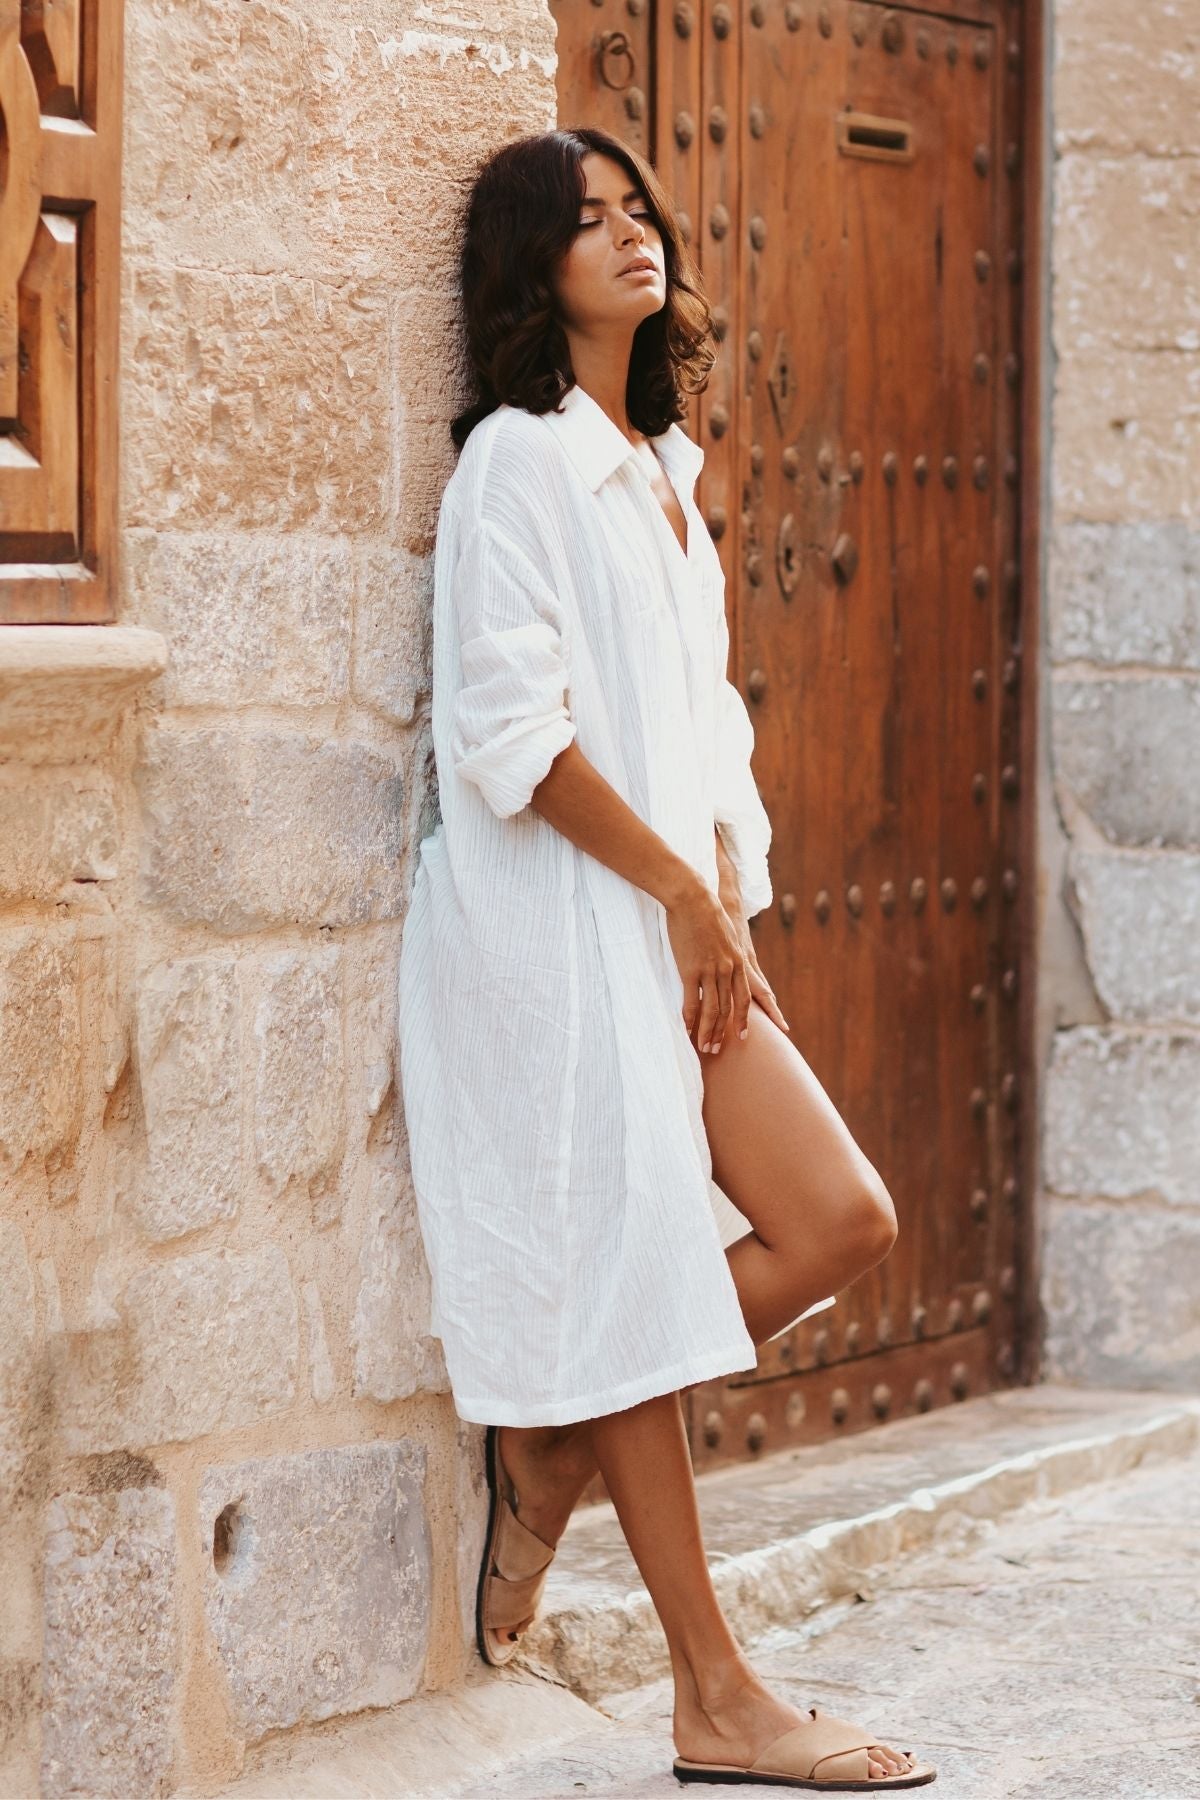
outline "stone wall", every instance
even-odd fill
[[[119,625],[11,637],[30,665],[1,695],[0,898],[0,1793],[147,1796],[228,1780],[262,1738],[457,1682],[473,1658],[474,1576],[482,1526],[477,1433],[458,1426],[429,1314],[397,1089],[395,969],[415,846],[435,820],[425,717],[430,556],[440,489],[452,466],[454,218],[471,166],[495,143],[554,122],[554,26],[541,0],[446,8],[393,0],[127,0],[122,407],[123,571]]]
[[[1044,1288],[1048,1373],[1118,1386],[1200,1387],[1200,724],[1200,139],[1200,18],[1193,7],[1132,8],[1115,0],[1058,0],[1054,13],[1051,275],[1054,360],[1047,568],[1046,725],[1053,777],[1045,804],[1049,907],[1043,959],[1049,1055],[1044,1097]]]

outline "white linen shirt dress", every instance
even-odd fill
[[[431,1276],[431,1330],[441,1338],[456,1410],[465,1421],[522,1426],[561,1424],[601,1415],[697,1382],[755,1368],[757,1359],[723,1249],[751,1227],[715,1183],[702,1119],[702,1065],[682,1017],[683,991],[660,902],[574,844],[527,804],[555,757],[572,739],[628,804],[716,889],[715,824],[737,868],[748,916],[770,904],[769,822],[750,769],[753,731],[742,697],[726,677],[729,649],[722,566],[692,495],[704,453],[675,423],[639,451],[577,383],[554,414],[501,405],[472,429],[442,498],[434,558],[432,732],[442,821],[422,841],[397,972],[401,1079],[418,1216]],[[643,456],[657,454],[688,520],[686,556],[652,488]]]

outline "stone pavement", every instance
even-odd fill
[[[751,1647],[756,1665],[801,1711],[812,1703],[869,1725],[878,1736],[936,1764],[939,1778],[921,1790],[940,1800],[1192,1800],[1200,1795],[1200,1451],[1032,1503],[1000,1523],[956,1521],[944,1541],[909,1558],[849,1599],[820,1609],[802,1627],[771,1630]],[[670,1688],[662,1680],[602,1702],[594,1727],[564,1743],[447,1790],[460,1800],[662,1800],[685,1792],[670,1773]],[[746,1796],[786,1790],[746,1785],[730,1790]],[[717,1795],[720,1787],[695,1787],[686,1792]]]

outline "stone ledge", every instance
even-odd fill
[[[971,1542],[994,1521],[1090,1482],[1112,1478],[1148,1459],[1183,1457],[1200,1444],[1200,1400],[1154,1392],[1081,1388],[1047,1383],[995,1393],[895,1421],[835,1442],[800,1449],[699,1477],[697,1484],[706,1550],[720,1602],[742,1644],[779,1625],[796,1629],[814,1610],[872,1588],[875,1571],[891,1570],[913,1551]],[[669,1667],[664,1636],[609,1503],[576,1511],[564,1535],[547,1584],[543,1612],[513,1666],[539,1667],[593,1705],[665,1675]]]
[[[139,627],[111,625],[13,625],[0,628],[0,759],[30,764],[65,763],[91,759],[104,752],[121,717],[143,687],[166,669],[168,644],[160,633]]]

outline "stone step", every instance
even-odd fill
[[[844,1439],[773,1455],[703,1475],[697,1483],[706,1549],[721,1603],[743,1645],[774,1626],[797,1625],[816,1608],[870,1590],[874,1572],[919,1549],[972,1544],[994,1521],[1088,1483],[1111,1479],[1151,1458],[1184,1457],[1200,1443],[1200,1399],[1152,1392],[1085,1389],[1043,1384],[1006,1390],[882,1425]],[[590,1704],[638,1687],[668,1672],[665,1640],[610,1503],[577,1511],[562,1540],[546,1587],[542,1613],[519,1660],[549,1672]]]

